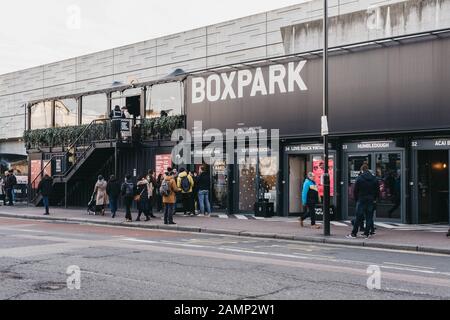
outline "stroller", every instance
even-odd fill
[[[97,194],[93,193],[90,200],[88,204],[87,211],[88,215],[96,215],[97,211],[96,200],[96,195]]]

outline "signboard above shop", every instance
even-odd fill
[[[390,150],[397,147],[396,143],[393,141],[370,141],[368,142],[361,142],[344,144],[342,147],[344,151],[373,151],[386,150]]]
[[[450,64],[444,59],[426,59],[422,57],[450,57],[450,39],[441,39],[413,43],[331,56],[330,63],[330,102],[329,119],[324,119],[322,128],[323,82],[323,68],[321,59],[311,59],[306,62],[300,58],[283,64],[270,64],[240,69],[230,68],[228,72],[215,73],[207,72],[202,75],[189,76],[186,80],[186,101],[187,129],[192,131],[195,121],[202,121],[204,128],[215,128],[222,131],[244,127],[260,127],[268,130],[279,129],[282,137],[320,137],[321,133],[333,135],[353,135],[434,130],[450,129],[450,114],[444,101],[450,101],[450,91],[446,80],[450,72]],[[362,145],[358,150],[388,149],[396,144],[389,142],[384,144]],[[341,80],[345,74],[345,81]]]
[[[421,140],[413,140],[411,143],[411,147],[414,149],[426,149],[430,150],[439,149],[441,150],[450,149],[450,138],[443,138],[439,139]]]

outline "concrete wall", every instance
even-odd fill
[[[167,75],[178,67],[188,71],[304,51],[314,48],[320,48],[320,25],[317,21],[322,14],[322,0],[315,0],[309,2],[181,33],[75,58],[0,76],[0,139],[15,138],[21,137],[24,129],[24,108],[20,106],[27,101],[82,92],[110,87],[113,81],[128,83],[130,79],[137,79],[141,82],[158,79]],[[450,26],[450,0],[405,1],[391,0],[331,0],[330,5],[330,17],[342,16],[333,20],[330,44],[353,42],[381,37],[389,33],[400,34]],[[376,5],[381,7],[381,25],[390,27],[378,30],[368,30],[366,22],[373,18],[373,13],[367,13],[367,9]]]

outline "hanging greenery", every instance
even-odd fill
[[[175,130],[185,128],[185,116],[181,115],[179,116],[172,116],[150,119],[145,119],[142,126],[142,137],[144,141],[157,140],[170,139],[171,135]]]
[[[88,125],[73,126],[67,127],[24,131],[24,139],[27,149],[35,149],[51,147],[67,147],[76,141],[77,146],[87,145],[94,141],[103,141],[111,139],[111,125],[109,121],[88,126]],[[145,119],[142,124],[141,130],[142,134],[142,139],[146,141],[164,139],[170,138],[174,130],[184,128],[185,124],[185,116],[172,116],[152,119]]]

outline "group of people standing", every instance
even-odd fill
[[[181,192],[181,199],[183,206],[184,215],[197,215],[196,204],[200,212],[206,215],[211,215],[211,207],[209,199],[210,188],[211,186],[210,176],[206,168],[202,167],[198,174],[189,172],[182,168],[178,171],[169,167],[164,174],[160,174],[157,178],[155,173],[152,169],[146,175],[142,175],[136,183],[130,175],[127,175],[123,184],[114,176],[109,177],[111,178],[107,182],[103,176],[99,176],[94,188],[93,201],[95,197],[95,212],[105,216],[106,207],[109,205],[111,212],[111,217],[115,218],[117,214],[119,200],[121,196],[126,210],[126,222],[132,222],[132,208],[134,201],[137,204],[138,214],[136,221],[141,221],[141,217],[145,216],[145,221],[149,221],[154,218],[153,209],[156,204],[158,212],[164,211],[164,220],[165,224],[170,225],[175,224],[173,217],[176,210],[177,194]]]
[[[379,195],[379,185],[376,177],[371,173],[367,164],[364,164],[361,169],[361,173],[355,184],[353,196],[357,203],[356,210],[356,218],[353,222],[353,229],[351,234],[346,237],[352,239],[357,238],[360,228],[363,233],[363,237],[367,239],[376,234],[375,233],[374,215],[376,208],[377,202]],[[311,227],[314,229],[320,229],[320,226],[316,225],[316,208],[320,201],[320,199],[318,187],[315,181],[315,175],[311,171],[308,176],[303,185],[302,194],[302,201],[306,208],[306,212],[300,219],[301,226],[304,227],[304,222],[307,218],[311,218]]]
[[[14,186],[17,185],[17,179],[14,173],[14,170],[10,170],[5,172],[3,176],[0,177],[0,200],[3,201],[4,205],[7,206],[14,206]]]

